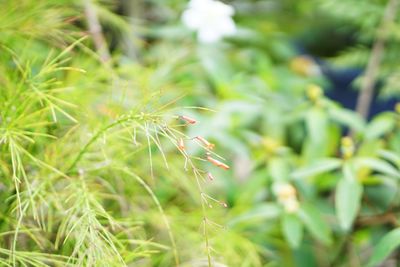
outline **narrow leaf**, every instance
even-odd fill
[[[381,150],[377,153],[379,153],[379,157],[380,156],[388,161],[392,162],[393,163],[398,167],[400,167],[400,155],[394,152],[386,150]]]
[[[341,166],[342,162],[341,160],[332,158],[324,158],[326,159],[321,159],[316,161],[312,164],[308,166],[303,167],[296,170],[292,173],[292,177],[297,179],[310,177],[319,174],[328,172],[337,169]]]
[[[389,132],[393,129],[395,125],[395,121],[392,116],[387,116],[387,114],[382,114],[372,120],[368,125],[365,130],[365,133],[364,138],[367,140],[371,140],[379,137]]]
[[[270,160],[269,167],[268,166],[269,173],[274,181],[284,181],[288,179],[289,173],[288,174],[289,167],[285,159],[279,158],[274,158]]]
[[[399,178],[400,178],[400,174],[399,171],[390,164],[380,159],[374,158],[368,158],[364,157],[366,158],[357,158],[356,161],[359,164],[363,166],[368,167],[376,171],[387,175],[392,176]]]
[[[285,237],[289,244],[292,248],[298,248],[302,239],[303,235],[303,225],[302,223],[296,215],[292,214],[285,214],[282,219],[282,230]]]
[[[310,141],[315,144],[320,144],[326,140],[326,133],[328,122],[327,117],[325,113],[322,109],[318,108],[313,108],[307,113],[306,118],[306,123],[308,134],[309,132]]]
[[[281,213],[281,209],[277,204],[273,203],[264,203],[266,204],[259,205],[254,208],[253,209],[234,218],[227,224],[232,227],[233,226],[240,223],[245,223],[251,220],[269,220],[277,218]]]
[[[358,114],[357,113],[350,110],[345,109],[336,107],[330,109],[328,113],[332,120],[333,120],[341,124],[357,131],[357,132],[361,132],[363,131],[365,127],[365,123],[362,117]]]
[[[349,230],[351,227],[357,214],[360,207],[361,198],[362,194],[362,187],[358,181],[352,177],[350,177],[354,179],[344,177],[340,179],[340,180],[336,188],[335,201],[336,213],[341,227],[345,230]]]
[[[330,229],[326,222],[322,218],[320,212],[310,205],[303,205],[299,211],[298,215],[301,220],[304,224],[306,228],[311,234],[313,236],[325,245],[329,245],[332,241]]]
[[[393,230],[385,235],[379,242],[375,248],[374,247],[373,253],[368,264],[368,266],[372,267],[377,266],[385,260],[400,244],[400,228],[396,228],[398,229]]]

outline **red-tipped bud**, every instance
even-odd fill
[[[215,146],[215,145],[211,143],[204,138],[200,136],[196,136],[195,139],[196,139],[206,146],[208,149],[212,150]]]
[[[207,156],[207,160],[212,163],[212,164],[225,170],[231,169],[230,168],[230,167],[222,162],[220,162],[220,161],[213,158],[208,155]]]
[[[209,172],[208,171],[207,176],[210,181],[213,181],[214,180],[214,176]]]
[[[190,124],[195,124],[197,121],[194,119],[187,116],[182,116],[184,115],[178,117],[180,118],[180,119]]]

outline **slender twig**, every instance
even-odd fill
[[[123,118],[111,123],[112,124],[107,125],[101,129],[94,135],[91,138],[83,147],[73,161],[69,167],[67,168],[66,173],[69,173],[74,170],[76,166],[79,162],[83,156],[88,150],[91,145],[100,137],[106,132],[110,129],[121,124],[122,123],[132,118],[128,117],[125,117],[127,118]]]
[[[364,76],[362,83],[361,90],[357,100],[356,110],[362,117],[367,118],[368,116],[370,107],[374,92],[374,88],[384,51],[384,45],[386,40],[387,34],[387,26],[392,23],[395,18],[399,0],[389,0],[387,4],[380,28],[379,27],[378,35],[373,45],[372,51],[369,60]]]
[[[84,7],[84,11],[86,19],[90,34],[91,34],[95,47],[99,55],[103,62],[108,62],[111,58],[106,41],[103,34],[102,28],[100,24],[96,10],[91,0],[83,0]]]
[[[384,213],[358,217],[355,223],[358,227],[369,226],[380,225],[385,224],[389,224],[394,227],[396,227],[400,224],[397,221],[397,217],[398,209],[393,209],[395,210],[384,212]]]

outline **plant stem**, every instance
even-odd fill
[[[87,151],[92,144],[104,133],[108,130],[130,119],[131,118],[125,118],[116,121],[106,126],[98,131],[85,145],[80,151],[78,155],[75,158],[69,167],[67,168],[66,173],[67,174],[74,170],[74,169],[81,159],[82,157]]]
[[[382,21],[381,25],[378,31],[378,35],[373,45],[372,51],[364,76],[362,83],[361,90],[357,100],[356,110],[362,117],[367,118],[368,116],[370,107],[374,92],[374,88],[376,81],[380,65],[383,55],[384,50],[384,46],[387,35],[386,31],[389,24],[392,23],[395,18],[399,0],[389,0],[386,6],[384,15]]]
[[[96,50],[98,53],[100,57],[103,62],[107,62],[110,61],[111,57],[109,52],[108,47],[103,34],[102,28],[99,21],[95,7],[92,2],[91,0],[83,0],[84,6],[84,11],[88,27],[94,43]]]

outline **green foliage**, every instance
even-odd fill
[[[379,242],[374,250],[373,254],[368,264],[368,266],[375,266],[383,262],[383,261],[399,244],[399,229],[395,229],[385,235]]]
[[[362,187],[355,176],[350,164],[348,163],[343,166],[343,177],[339,181],[336,190],[335,200],[337,216],[341,226],[344,230],[348,230],[352,225],[359,210],[361,200],[362,192]]]
[[[90,1],[23,0],[19,1],[0,1],[0,202],[0,266],[303,266],[377,266],[395,258],[398,245],[398,221],[400,182],[400,108],[378,114],[369,121],[329,99],[322,88],[328,84],[324,76],[315,71],[316,63],[298,55],[291,39],[296,38],[312,39],[327,33],[325,27],[332,25],[352,35],[352,43],[326,57],[346,67],[365,66],[371,53],[371,45],[378,34],[375,29],[380,24],[386,3],[378,0],[358,1],[309,0],[295,1],[228,1],[236,8],[235,19],[239,29],[236,35],[213,45],[200,44],[178,20],[188,1],[124,0]],[[387,27],[387,43],[379,76],[390,95],[396,96],[399,48],[396,44],[399,24],[397,20]],[[102,33],[111,57],[108,62],[99,55],[96,33]],[[101,26],[97,31],[90,30],[87,3],[96,14]]]

